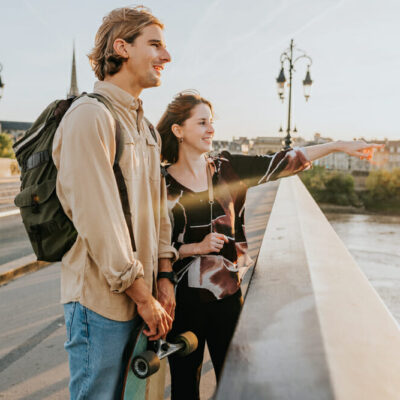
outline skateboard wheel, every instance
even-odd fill
[[[135,375],[140,379],[144,379],[150,376],[159,370],[160,366],[160,361],[156,354],[152,351],[147,350],[142,353],[134,358],[131,365],[132,370]]]
[[[196,350],[198,346],[198,340],[196,336],[193,332],[189,331],[187,331],[177,336],[175,340],[176,343],[183,343],[184,347],[176,353],[178,354],[176,355],[183,356],[181,357],[186,356],[190,354]]]

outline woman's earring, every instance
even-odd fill
[[[179,138],[178,142],[181,143],[183,143],[183,138],[181,138],[183,137]]]

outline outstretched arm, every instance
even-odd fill
[[[383,147],[383,145],[365,143],[363,140],[356,140],[354,141],[338,141],[322,144],[310,146],[303,148],[305,151],[309,160],[314,161],[325,156],[334,152],[344,152],[351,156],[361,157],[359,159],[371,159],[375,149]]]
[[[262,156],[232,155],[226,151],[220,154],[229,161],[239,178],[245,180],[248,187],[258,184],[296,174],[301,171],[310,167],[312,162],[329,154],[335,152],[344,152],[352,156],[360,157],[362,159],[371,159],[375,149],[383,147],[383,145],[373,144],[369,144],[361,140],[353,141],[339,141],[305,147],[283,150],[274,154]]]

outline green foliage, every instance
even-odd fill
[[[391,171],[381,170],[371,171],[366,181],[366,187],[367,191],[363,196],[364,203],[367,209],[377,211],[396,212],[396,213],[400,212],[400,169],[398,168]]]
[[[367,179],[366,183],[366,187],[371,198],[377,200],[387,200],[396,197],[400,198],[400,169],[398,167],[392,171],[383,170],[371,171]]]
[[[12,147],[13,142],[12,140],[12,136],[6,133],[0,133],[0,157],[9,158],[15,158],[15,156]]]
[[[304,172],[300,174],[302,180],[306,187],[317,202],[329,203],[339,205],[350,205],[359,206],[360,202],[357,195],[354,190],[354,180],[351,175],[336,171],[330,172],[323,167],[316,166],[312,169]]]
[[[314,166],[313,168],[307,171],[300,174],[301,178],[303,182],[310,191],[317,193],[319,193],[325,190],[324,178],[326,174],[325,168],[320,166]]]
[[[354,190],[354,179],[352,175],[339,172],[333,172],[326,175],[325,184],[326,189],[325,194],[325,202],[340,205],[358,205],[359,201],[357,196]]]
[[[300,176],[303,182],[314,198],[317,202],[334,204],[339,205],[348,205],[359,206],[364,205],[367,210],[395,214],[400,213],[400,169],[398,168],[391,171],[381,170],[371,171],[366,180],[366,190],[357,194],[354,189],[354,178],[349,174],[343,173],[336,171],[328,171],[323,167],[316,166],[312,169],[301,173]]]

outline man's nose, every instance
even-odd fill
[[[164,63],[171,62],[171,56],[169,52],[165,49],[164,50],[162,56],[161,55],[162,60]]]

